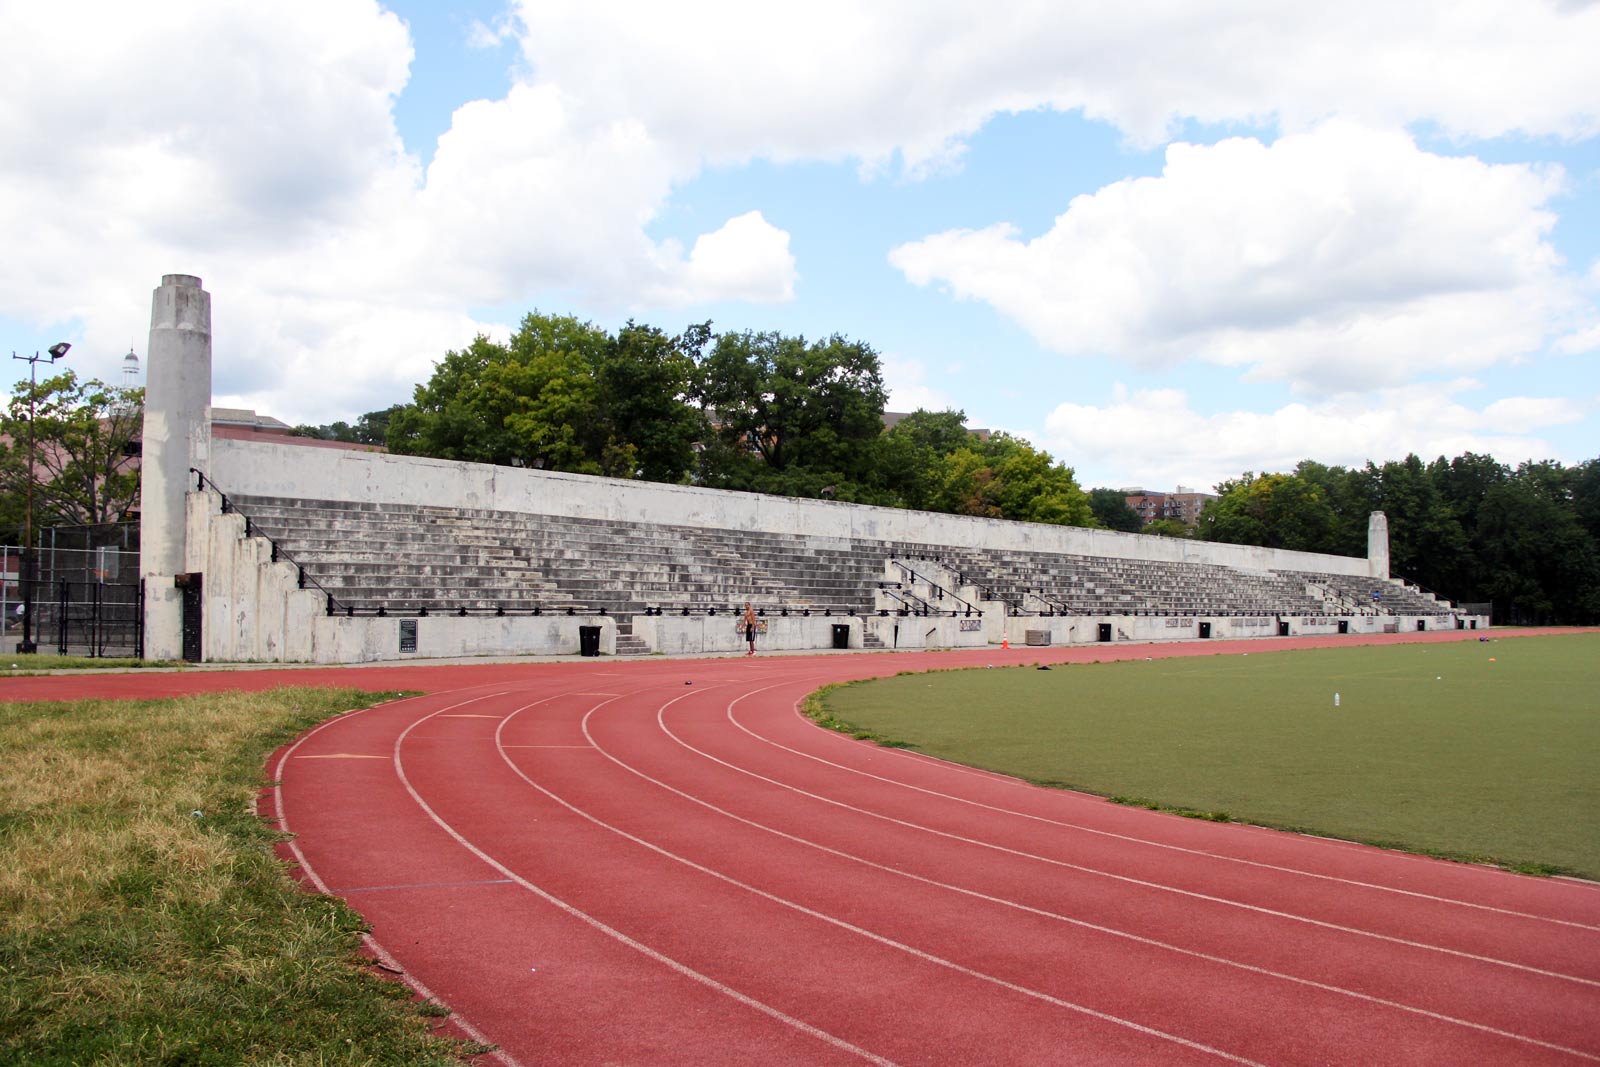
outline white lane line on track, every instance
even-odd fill
[[[670,969],[723,995],[838,1049],[855,1055],[880,1067],[901,1067],[895,1062],[871,1053],[718,981],[636,940],[530,882],[475,845],[441,817],[422,797],[405,774],[401,749],[409,731],[426,721],[430,716],[418,720],[401,733],[394,742],[393,757],[396,774],[412,798],[426,814],[461,846],[523,888],[589,926]],[[513,715],[557,698],[549,697],[517,708]],[[497,730],[496,741],[504,725],[504,719]]]
[[[629,841],[698,872],[774,903],[877,943],[898,950],[923,961],[1036,1000],[1248,1067],[1267,1067],[1258,1062],[1195,1041],[1035,990],[968,967],[799,904],[704,866],[616,827],[579,808],[532,779],[502,752],[502,758],[512,770],[530,786],[582,818]],[[588,727],[590,716],[613,701],[607,700],[593,707],[582,719],[584,734],[594,743]],[[520,709],[506,718],[496,732],[497,747],[508,724],[520,713]],[[666,703],[671,704],[696,694],[684,694]]]
[[[1556,972],[1513,962],[1352,927],[1140,879],[971,838],[861,808],[772,779],[699,750],[693,749],[705,758],[743,774],[835,807],[940,837],[1063,868],[1140,886],[1355,935],[1513,969],[1600,989],[1600,981]],[[747,692],[728,704],[728,717],[737,726],[731,710],[739,701],[776,686],[767,686]]]
[[[323,723],[304,734],[285,750],[276,763],[273,778],[278,784],[274,789],[274,810],[279,831],[286,834],[291,833],[284,809],[282,780],[285,763],[303,743],[326,728],[348,721],[355,716],[385,705],[379,704],[368,708],[357,709]],[[385,948],[369,933],[362,933],[361,938],[363,944],[387,969],[396,974],[422,999],[447,1006],[447,1002],[436,996],[428,986],[405,970]],[[297,863],[320,894],[334,895],[299,847],[298,841],[291,837],[287,844]],[[486,1048],[496,1044],[452,1006],[450,1021],[471,1040]],[[520,1061],[507,1052],[495,1047],[489,1054],[507,1067],[523,1067]],[[505,694],[498,693],[469,699],[450,707],[458,707],[476,700]]]
[[[844,771],[892,784],[898,787],[1004,815],[1097,836],[1244,866],[1414,898],[1434,902],[1600,933],[1600,925],[1562,919],[1511,909],[1274,864],[1142,838],[989,804],[915,785],[838,763],[778,742],[757,733],[730,716],[736,726],[762,743]],[[796,700],[793,713],[809,723]],[[901,756],[920,755],[893,749],[881,749]],[[999,779],[1027,786],[1026,782],[1000,775]],[[1351,844],[1333,839],[1319,839],[1343,845]],[[938,760],[941,765],[957,768],[961,766]]]
[[[880,871],[962,895],[1152,947],[1378,1005],[1598,1062],[1600,1056],[1521,1034],[1315,980],[1289,974],[1187,948],[940,881],[886,865],[783,831],[727,810],[655,778],[620,759],[596,742],[596,750],[621,768],[666,791],[730,819],[778,837]],[[667,707],[686,697],[679,697],[657,708],[658,727],[678,745],[704,756],[673,733],[663,717]],[[518,747],[502,745],[502,749]]]
[[[470,888],[479,886],[512,884],[509,879],[501,878],[466,881],[419,883],[405,883],[367,886],[341,887],[336,891],[341,894],[448,888]]]

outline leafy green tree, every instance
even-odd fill
[[[1188,539],[1194,537],[1194,531],[1189,525],[1178,519],[1165,518],[1155,520],[1144,526],[1143,532],[1150,535],[1184,539]]]
[[[406,409],[407,405],[397,404],[388,408],[365,413],[359,417],[354,425],[341,421],[319,426],[304,424],[298,425],[289,431],[290,435],[350,443],[385,446],[388,424],[395,414]]]
[[[1198,526],[1200,537],[1205,540],[1319,552],[1334,538],[1335,516],[1320,487],[1299,475],[1275,473],[1258,476],[1247,471],[1241,479],[1225,481],[1218,486],[1218,499],[1209,501],[1201,514]]]
[[[1028,442],[999,432],[983,442],[974,441],[946,456],[939,468],[939,487],[933,499],[934,511],[1064,525],[1093,526],[1095,521],[1087,496],[1077,484],[1072,469],[1054,461],[1048,452],[1034,449]]]
[[[636,324],[630,320],[605,346],[596,369],[598,422],[604,428],[605,448],[630,448],[636,476],[650,481],[675,482],[683,480],[695,463],[695,443],[702,441],[710,429],[703,413],[689,400],[694,386],[697,358],[711,339],[710,323],[694,325],[675,338],[654,327]]]
[[[1305,460],[1295,466],[1294,474],[1306,484],[1315,488],[1331,510],[1329,525],[1323,542],[1310,550],[1342,555],[1361,555],[1365,553],[1369,514],[1378,508],[1370,481],[1360,472],[1354,472],[1338,466],[1330,467],[1311,460]]]
[[[965,426],[965,413],[958,410],[935,412],[919,409],[903,418],[882,437],[878,466],[881,483],[899,505],[920,510],[930,509],[938,488],[938,470],[944,458],[967,445],[972,436]]]
[[[1416,456],[1348,471],[1305,461],[1292,474],[1246,475],[1218,486],[1220,496],[1202,513],[1201,532],[1206,539],[1353,554],[1364,552],[1365,520],[1371,510],[1383,510],[1389,518],[1392,571],[1461,602],[1493,601],[1496,622],[1588,622],[1600,618],[1600,543],[1595,534],[1600,460],[1567,469],[1555,462],[1527,462],[1513,470],[1487,456],[1466,453],[1451,460],[1441,457],[1426,465]]]
[[[1267,504],[1273,487],[1266,480],[1281,476],[1267,475],[1258,478],[1254,472],[1246,471],[1237,479],[1227,479],[1216,486],[1217,498],[1206,502],[1197,523],[1197,529],[1201,538],[1208,541],[1248,545],[1268,545],[1272,534],[1267,519]]]
[[[10,403],[0,423],[0,493],[6,498],[5,517],[17,524],[15,535],[20,541],[28,484],[33,485],[33,526],[102,524],[123,520],[140,491],[138,468],[131,458],[142,429],[143,390],[112,386],[96,379],[81,382],[71,370],[38,382],[22,381],[13,387]],[[30,464],[30,401],[34,414],[31,430],[33,444]]]
[[[1572,497],[1573,507],[1578,519],[1596,542],[1600,544],[1600,457],[1586,462],[1571,470]]]
[[[708,485],[796,495],[829,495],[856,500],[876,497],[876,470],[886,394],[877,353],[868,345],[838,335],[810,344],[801,336],[747,332],[721,335],[700,365],[698,393],[722,446],[702,453],[701,478]]]
[[[413,404],[390,416],[386,441],[391,451],[450,459],[591,473],[628,474],[632,457],[621,450],[608,451],[598,412],[596,370],[609,340],[604,330],[570,316],[549,316],[531,312],[505,346],[480,335],[465,350],[447,352],[428,383],[416,387]]]
[[[1089,505],[1098,524],[1108,529],[1135,533],[1142,532],[1144,525],[1141,516],[1127,503],[1126,494],[1118,490],[1109,488],[1095,488],[1088,493]]]
[[[1565,474],[1557,464],[1525,463],[1508,480],[1488,487],[1479,506],[1473,539],[1482,574],[1478,597],[1493,600],[1497,619],[1516,623],[1589,622],[1600,617],[1600,554],[1572,504]]]

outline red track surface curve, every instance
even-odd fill
[[[375,942],[513,1064],[918,1064],[1600,1064],[1600,889],[1248,827],[1205,823],[1110,804],[851,740],[800,718],[796,701],[822,683],[929,667],[1267,650],[1261,641],[1116,649],[625,661],[365,673],[341,683],[432,688],[432,693],[332,719],[273,757],[270,801],[311,884],[344,897],[371,921]]]

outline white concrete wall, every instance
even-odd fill
[[[867,631],[876,635],[885,648],[896,649],[979,647],[991,643],[981,618],[923,616],[890,614],[886,616],[870,616],[865,619]]]
[[[322,615],[313,620],[313,661],[320,663],[347,663],[429,658],[524,655],[577,655],[580,650],[579,626],[600,626],[600,655],[615,654],[616,621],[608,617],[574,616],[538,616],[475,617],[433,616],[411,619],[417,626],[417,647],[414,653],[399,652],[399,617],[347,617]]]
[[[636,616],[633,620],[633,633],[645,641],[653,651],[671,654],[688,654],[720,652],[742,652],[748,650],[741,616],[737,614],[719,614],[715,616],[697,615]],[[793,616],[766,617],[761,620],[763,632],[758,632],[755,643],[756,652],[832,648],[833,625],[844,625],[850,629],[849,648],[862,648],[862,624],[859,618],[844,616]]]
[[[1203,542],[1105,531],[917,512],[828,501],[798,499],[365,452],[316,450],[266,441],[218,439],[213,442],[211,477],[223,492],[362,502],[442,506],[778,533],[793,536],[852,537],[977,549],[1062,553],[1160,561],[1210,563],[1257,570],[1302,570],[1368,576],[1367,559]]]

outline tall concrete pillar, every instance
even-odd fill
[[[141,574],[146,580],[146,658],[179,658],[182,649],[180,600],[172,578],[190,569],[186,559],[187,493],[194,483],[190,468],[209,470],[212,350],[210,297],[196,276],[167,274],[153,294],[151,326],[148,346],[141,468]]]
[[[1390,579],[1390,548],[1388,524],[1385,513],[1376,510],[1369,515],[1368,547],[1369,576],[1385,580]]]

